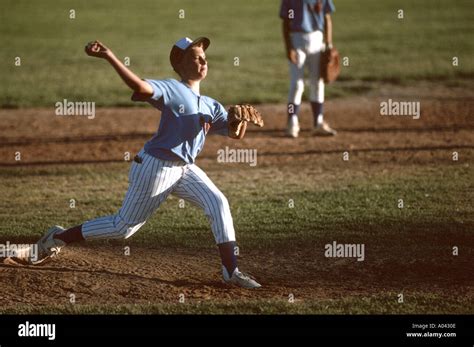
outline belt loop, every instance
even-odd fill
[[[142,159],[138,154],[134,157],[134,161],[139,164],[141,164],[143,160]]]

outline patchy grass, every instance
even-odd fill
[[[281,33],[281,21],[278,16],[279,2],[271,0],[257,1],[224,1],[204,0],[138,1],[115,0],[79,2],[71,0],[45,0],[40,3],[24,0],[7,0],[2,3],[5,10],[0,15],[0,35],[2,44],[10,49],[0,51],[0,73],[2,80],[0,87],[0,107],[46,106],[53,108],[55,103],[65,98],[72,101],[95,101],[98,106],[132,105],[128,89],[107,63],[86,56],[82,49],[88,41],[99,39],[113,49],[119,58],[130,57],[130,67],[142,77],[163,78],[174,76],[168,58],[170,48],[175,41],[184,36],[209,36],[213,42],[208,51],[210,73],[202,88],[203,93],[212,96],[226,104],[242,102],[287,102],[288,74]],[[342,56],[349,58],[349,65],[343,67],[339,81],[365,80],[370,81],[381,80],[403,85],[414,79],[445,80],[450,83],[474,77],[473,53],[474,45],[468,34],[474,29],[471,18],[472,4],[470,0],[458,0],[453,3],[439,0],[400,1],[396,0],[337,0],[337,11],[334,15],[334,41]],[[354,87],[336,83],[328,88],[328,96],[340,96],[366,92],[367,88]],[[404,19],[398,19],[397,9],[404,9]],[[458,67],[452,66],[453,56],[459,59]],[[15,57],[21,57],[21,66],[15,66]],[[179,10],[184,10],[185,19],[178,18]],[[71,9],[75,10],[75,19],[69,19]],[[239,58],[239,66],[234,65],[235,56]]]
[[[339,170],[335,173],[312,173],[311,167],[280,166],[276,168],[238,168],[231,170],[205,170],[230,200],[239,243],[249,253],[272,251],[298,250],[309,256],[331,241],[366,244],[365,264],[347,264],[341,268],[330,262],[315,266],[323,281],[343,281],[348,276],[374,281],[383,290],[377,295],[356,293],[350,296],[288,302],[284,299],[240,300],[236,302],[189,300],[185,305],[157,303],[115,306],[80,305],[50,307],[21,305],[1,308],[0,313],[80,313],[209,314],[234,313],[257,314],[308,314],[463,313],[472,312],[472,284],[465,278],[474,252],[472,192],[472,170],[466,165],[404,166],[402,170],[378,170],[362,173],[355,168]],[[113,213],[119,208],[127,186],[127,164],[97,164],[90,165],[7,168],[1,169],[0,241],[36,240],[48,226],[57,223],[70,226],[101,215]],[[137,234],[126,241],[128,245],[183,248],[196,250],[211,247],[214,242],[208,223],[201,211],[187,204],[181,209],[176,198],[170,198]],[[404,304],[397,303],[396,287],[404,292]],[[459,247],[460,255],[455,258],[452,254],[453,245]],[[249,184],[234,188],[245,176]],[[75,208],[70,208],[70,199],[76,199]],[[399,208],[399,199],[403,199],[403,208]],[[118,245],[123,241],[112,241]]]
[[[365,297],[359,296],[330,300],[326,299],[314,301],[301,301],[297,300],[291,303],[286,300],[254,300],[234,302],[227,301],[189,302],[181,304],[160,304],[118,305],[114,306],[108,305],[81,305],[33,306],[0,307],[0,314],[132,314],[159,314],[163,315],[188,314],[267,314],[275,315],[284,314],[318,314],[323,315],[346,314],[418,314],[422,312],[426,314],[444,314],[448,311],[452,314],[473,314],[473,297],[461,298],[446,297],[434,294],[419,292],[406,296],[404,303],[397,303],[397,293],[384,292],[378,295]]]
[[[409,168],[402,173],[374,173],[368,176],[346,176],[347,172],[335,177],[321,177],[308,175],[308,170],[288,167],[277,170],[267,168],[257,169],[238,169],[227,172],[212,170],[208,172],[211,177],[229,199],[240,242],[253,247],[265,247],[269,243],[283,247],[289,240],[302,244],[332,235],[341,238],[387,237],[404,235],[415,240],[425,237],[442,238],[448,235],[467,235],[473,227],[472,187],[472,170],[465,166],[445,166],[441,167]],[[99,164],[71,166],[19,168],[2,169],[0,192],[2,196],[0,219],[0,234],[2,238],[37,238],[53,223],[71,226],[96,217],[114,213],[119,209],[127,187],[127,164]],[[201,247],[213,241],[208,222],[200,210],[186,203],[184,208],[180,208],[178,198],[170,197],[141,230],[126,242],[144,244],[181,245],[187,247]],[[250,183],[235,190],[236,180],[245,175]],[[398,206],[403,199],[403,209]]]

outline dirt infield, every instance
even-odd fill
[[[381,271],[376,260],[366,260],[363,270],[353,260],[341,259],[328,266],[321,254],[315,256],[314,246],[273,254],[270,250],[247,251],[240,261],[244,269],[262,279],[263,289],[256,291],[236,289],[230,291],[220,278],[218,252],[212,248],[197,251],[132,247],[130,256],[124,256],[121,246],[73,246],[65,249],[61,257],[41,267],[23,267],[21,272],[15,265],[0,264],[0,277],[3,283],[0,298],[5,309],[20,304],[35,306],[69,304],[69,293],[75,292],[77,304],[100,305],[166,303],[177,302],[181,293],[189,301],[273,299],[287,300],[289,294],[294,294],[297,300],[330,300],[347,296],[368,297],[397,290],[401,281],[406,292],[425,291],[431,275],[421,267],[407,273],[395,267],[389,272]],[[380,88],[376,94],[328,101],[326,107],[327,120],[340,132],[336,137],[327,138],[315,137],[310,134],[311,118],[308,104],[302,107],[302,136],[295,140],[283,136],[286,121],[285,105],[259,105],[267,125],[263,130],[251,128],[246,139],[239,142],[220,137],[209,138],[197,163],[204,168],[219,168],[216,151],[225,147],[258,149],[258,166],[289,165],[326,170],[336,176],[338,167],[346,165],[341,156],[346,152],[358,159],[352,164],[362,169],[371,165],[401,168],[406,164],[445,163],[451,161],[454,150],[469,161],[474,158],[474,98],[469,90],[454,88],[435,88],[433,84],[420,85],[415,88],[401,87]],[[125,152],[136,153],[155,130],[160,114],[151,108],[116,108],[98,109],[94,119],[78,116],[56,116],[53,109],[28,109],[0,110],[0,167],[106,162],[122,162]],[[421,119],[414,119],[409,116],[380,116],[380,102],[388,99],[421,101]],[[465,292],[462,286],[470,281],[463,273],[443,268],[435,275],[439,278],[451,278],[455,281],[437,282],[439,296],[473,295]],[[347,263],[343,273],[336,268],[342,261]],[[21,152],[21,161],[15,161],[15,152]]]
[[[325,105],[327,119],[339,132],[339,136],[331,138],[313,137],[309,130],[312,124],[309,107],[306,102],[302,108],[302,135],[297,140],[286,138],[283,132],[286,120],[284,105],[259,105],[266,123],[263,130],[251,127],[246,138],[240,142],[221,137],[210,137],[198,159],[199,164],[205,166],[216,164],[217,150],[228,146],[232,148],[257,148],[259,165],[273,165],[291,160],[300,164],[329,159],[333,162],[334,156],[342,157],[342,153],[346,151],[359,155],[364,162],[378,161],[387,162],[419,162],[450,159],[450,153],[457,151],[471,152],[473,148],[474,112],[474,97],[468,89],[439,87],[435,84],[422,84],[416,88],[380,87],[376,94],[328,101]],[[123,162],[125,152],[136,153],[156,130],[159,119],[159,112],[151,108],[113,108],[97,109],[95,118],[89,119],[85,116],[56,116],[53,107],[49,109],[36,109],[0,110],[0,166],[12,166],[38,164],[104,162]],[[380,102],[389,100],[420,101],[421,119],[414,119],[410,116],[380,116]],[[21,161],[14,160],[17,152],[21,152]]]
[[[433,287],[426,284],[437,277],[436,292],[442,298],[461,296],[472,297],[472,293],[466,293],[463,288],[471,282],[461,272],[437,270],[436,274],[427,272],[425,267],[413,267],[413,271],[395,267],[381,271],[376,259],[369,260],[362,266],[351,258],[328,262],[320,252],[315,252],[313,247],[285,252],[251,251],[240,259],[240,264],[251,274],[257,274],[263,285],[261,289],[252,291],[231,287],[222,282],[219,267],[219,259],[216,250],[210,248],[196,252],[173,248],[159,249],[139,247],[131,247],[129,256],[124,256],[123,247],[86,246],[70,246],[61,256],[42,266],[19,267],[12,265],[0,264],[0,276],[3,282],[0,297],[4,309],[13,308],[17,305],[28,305],[39,308],[45,305],[69,305],[71,292],[75,294],[75,304],[84,305],[153,304],[159,303],[178,304],[181,293],[188,303],[260,300],[276,300],[287,301],[290,295],[294,296],[296,302],[312,302],[341,299],[349,296],[362,300],[379,295],[391,295],[394,302],[401,283],[407,299],[419,293],[432,291]]]

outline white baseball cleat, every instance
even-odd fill
[[[29,252],[20,257],[17,257],[15,260],[31,265],[39,265],[57,255],[65,244],[62,240],[54,239],[54,235],[65,230],[63,227],[57,226],[52,226],[44,235],[35,245],[37,252]]]
[[[227,283],[233,284],[239,287],[250,289],[259,288],[262,286],[254,280],[254,279],[247,275],[241,272],[240,272],[237,267],[232,274],[233,275],[229,277],[228,273],[225,267],[223,266],[222,271],[223,269],[223,273],[224,281]]]
[[[322,125],[315,127],[313,131],[313,135],[320,136],[333,136],[337,134],[337,131],[333,129],[325,122],[323,122]]]
[[[288,123],[286,132],[287,136],[295,138],[297,138],[299,134],[300,128],[298,118],[296,115],[292,115],[288,120]]]

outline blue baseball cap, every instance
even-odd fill
[[[174,70],[177,71],[177,65],[181,60],[187,50],[196,45],[202,44],[204,52],[208,48],[210,44],[210,40],[206,37],[198,37],[197,39],[193,40],[188,37],[184,37],[177,41],[173,46],[170,53],[170,62]]]

